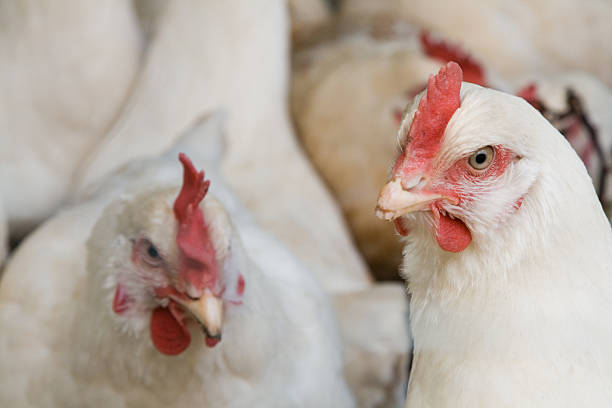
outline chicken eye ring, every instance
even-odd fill
[[[138,251],[143,262],[148,266],[153,268],[157,268],[161,266],[164,261],[159,251],[155,245],[149,240],[144,237],[135,244],[139,247]]]
[[[489,167],[492,162],[495,155],[495,150],[490,146],[486,146],[482,148],[475,151],[468,159],[468,164],[474,169],[480,171],[484,170]]]

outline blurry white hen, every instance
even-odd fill
[[[99,190],[96,199],[69,209],[48,221],[25,241],[8,264],[0,289],[0,406],[89,406],[230,407],[263,406],[340,407],[353,405],[342,375],[341,351],[328,301],[311,277],[280,244],[256,227],[216,176],[211,188],[223,203],[206,194],[209,185],[184,156],[184,183],[179,194],[180,170],[174,150],[160,160],[138,161],[120,171]],[[194,148],[193,152],[203,159],[218,152],[217,147],[188,139],[180,148]],[[120,192],[121,199],[107,205]]]
[[[104,133],[117,113],[126,95],[138,65],[140,54],[140,37],[130,3],[122,0],[78,1],[23,0],[0,3],[0,123],[0,197],[9,221],[12,236],[21,237],[56,210],[66,197],[75,170],[88,150]]]
[[[415,354],[406,404],[411,407],[506,407],[529,406],[547,407],[574,406],[607,407],[612,405],[612,295],[611,230],[583,164],[562,135],[532,107],[520,98],[461,82],[462,73],[458,65],[450,62],[428,85],[427,92],[418,97],[403,120],[399,133],[403,149],[392,170],[392,180],[382,190],[378,204],[378,215],[395,222],[406,243],[403,271],[411,294],[411,317]]]
[[[556,74],[568,69],[586,71],[598,76],[608,84],[612,86],[612,48],[608,43],[612,35],[612,3],[608,0],[587,0],[580,2],[568,0],[458,0],[450,2],[442,0],[342,0],[340,14],[344,20],[379,22],[386,24],[399,19],[439,33],[451,40],[460,43],[487,62],[487,68],[491,68],[508,80],[519,80],[526,73],[530,76],[537,74]]]

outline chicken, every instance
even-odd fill
[[[124,101],[139,63],[140,51],[140,34],[129,2],[118,0],[105,0],[90,2],[71,0],[58,2],[46,0],[3,1],[0,5],[0,85],[2,89],[0,100],[0,196],[13,238],[20,238],[59,208],[66,199],[75,170],[94,143],[99,140]]]
[[[193,153],[206,159],[207,150],[218,151],[215,134],[204,143],[194,143],[193,135],[162,158],[130,163],[92,193],[91,200],[66,210],[46,222],[21,245],[8,264],[0,288],[0,405],[25,407],[160,406],[236,407],[255,406],[346,407],[354,405],[343,377],[340,345],[330,303],[312,277],[282,245],[255,225],[211,166],[212,182],[196,170],[187,156],[179,155],[184,171],[182,188],[174,187],[180,180],[179,163],[169,166],[178,148],[194,147]],[[216,128],[207,122],[199,132]]]
[[[227,156],[222,164],[224,177],[262,226],[286,244],[316,276],[326,291],[337,293],[365,289],[371,282],[367,268],[352,243],[340,212],[296,142],[286,110],[288,67],[288,19],[284,1],[270,0],[256,2],[224,1],[174,0],[169,2],[156,20],[159,24],[147,52],[145,64],[128,102],[106,137],[88,157],[80,171],[72,196],[73,201],[78,201],[83,191],[106,174],[135,158],[151,156],[161,153],[175,142],[179,134],[203,112],[223,108],[227,113]],[[266,58],[261,58],[261,49],[266,49]]]
[[[608,86],[612,86],[612,48],[607,43],[612,36],[612,2],[605,0],[589,0],[578,3],[572,0],[513,0],[477,1],[465,0],[449,2],[441,0],[380,0],[375,2],[367,0],[343,0],[340,7],[341,20],[362,23],[367,22],[387,25],[394,21],[403,21],[435,31],[452,40],[460,43],[487,62],[487,66],[508,80],[514,80],[513,86],[519,86],[521,78],[525,73],[531,76],[539,74],[558,74],[566,70],[586,71],[602,79]]]
[[[407,398],[407,407],[505,407],[528,406],[548,407],[571,406],[609,407],[612,403],[612,323],[607,315],[612,306],[611,258],[612,232],[584,166],[565,138],[523,99],[461,81],[462,73],[458,65],[451,62],[429,81],[427,91],[416,98],[400,125],[399,136],[403,149],[393,165],[391,179],[380,192],[376,215],[393,222],[405,239],[403,270],[411,296],[411,323],[415,352]]]

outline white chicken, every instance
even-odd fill
[[[0,403],[4,407],[125,407],[129,406],[268,407],[349,407],[353,402],[343,377],[340,344],[328,300],[307,271],[279,243],[257,227],[217,177],[213,177],[210,194],[202,171],[198,173],[186,156],[179,157],[185,169],[182,188],[173,187],[180,181],[180,168],[173,150],[160,159],[132,163],[104,184],[91,201],[68,209],[45,223],[22,244],[8,264],[0,288]],[[194,147],[193,153],[206,160],[209,148],[218,152],[217,147],[189,137],[178,149]],[[121,198],[108,204],[119,193]]]
[[[24,0],[16,2],[0,2],[0,119],[0,195],[9,222],[10,232],[14,237],[21,237],[60,207],[68,193],[75,170],[92,145],[101,138],[120,108],[129,89],[140,59],[140,35],[130,2],[120,0],[104,0],[92,2],[69,0],[60,2],[44,0]]]
[[[429,81],[427,91],[416,98],[398,130],[403,149],[394,165],[390,182],[381,191],[376,214],[394,222],[399,232],[406,236],[403,269],[411,295],[411,320],[415,352],[407,399],[408,407],[507,407],[530,406],[547,407],[574,406],[607,407],[612,406],[612,322],[608,317],[612,306],[612,258],[608,255],[612,244],[612,233],[585,168],[565,138],[524,99],[461,82],[461,68],[451,62]]]

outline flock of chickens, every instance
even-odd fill
[[[605,209],[612,200],[612,181],[607,177],[612,159],[612,24],[612,2],[590,0],[580,7],[571,1],[309,0],[103,0],[28,0],[0,3],[0,125],[0,407],[430,407],[612,407],[612,233]],[[401,275],[406,283],[384,281]]]

